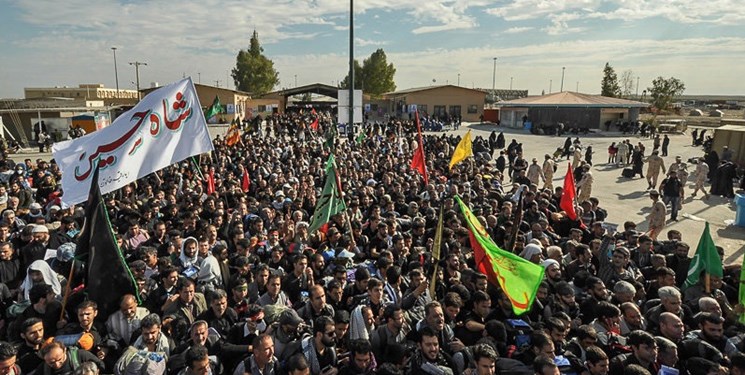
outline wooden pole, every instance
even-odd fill
[[[71,262],[70,270],[66,284],[65,289],[65,293],[62,302],[62,307],[59,320],[63,320],[65,312],[65,310],[71,290],[70,284],[71,286],[74,270],[74,266],[75,260],[74,258]]]

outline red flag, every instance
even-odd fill
[[[420,173],[423,177],[425,185],[428,184],[428,178],[427,174],[426,165],[421,127],[418,114],[418,111],[415,111],[415,116],[418,134],[418,146],[414,153],[411,163],[411,168],[415,170]]]
[[[560,201],[560,208],[567,213],[567,216],[572,220],[577,220],[577,214],[575,210],[574,204],[576,191],[574,177],[571,168],[571,164],[568,164],[568,169],[565,178],[563,186],[563,190],[562,195]]]
[[[316,131],[318,131],[319,127],[319,119],[316,117],[314,121],[310,124],[310,128]]]
[[[250,187],[250,182],[249,177],[247,172],[244,167],[242,182],[242,185],[241,185],[243,193],[248,192],[248,191]]]
[[[490,259],[485,252],[483,248],[476,238],[471,230],[469,230],[469,236],[471,247],[474,253],[474,258],[478,271],[483,274],[487,276],[487,280],[494,285],[497,286],[499,285],[498,279],[493,267]]]
[[[210,170],[207,180],[207,194],[210,195],[214,193],[216,189],[215,188],[215,183],[214,170]]]

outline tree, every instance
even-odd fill
[[[363,70],[358,60],[354,59],[354,89],[362,89],[363,75]],[[347,73],[343,80],[339,82],[339,88],[345,89],[349,89],[349,74]]]
[[[250,40],[250,45],[248,50],[240,50],[236,59],[236,66],[232,71],[232,75],[237,89],[259,95],[269,92],[279,83],[279,73],[275,70],[273,61],[263,55],[263,49],[259,43],[258,34],[255,30]]]
[[[601,84],[601,95],[608,97],[620,97],[621,91],[618,82],[617,76],[612,66],[607,62],[604,68],[604,75]]]
[[[634,87],[634,76],[632,70],[626,70],[622,73],[620,82],[621,88],[621,92],[623,97],[628,98],[630,97]]]
[[[387,62],[387,57],[383,49],[378,49],[362,62],[362,67],[355,59],[354,89],[360,89],[374,96],[379,96],[387,92],[395,91],[396,87],[394,80],[396,70],[393,64]],[[349,88],[348,75],[339,83],[341,88]]]
[[[652,105],[659,110],[668,110],[672,105],[674,100],[684,92],[685,86],[681,80],[673,77],[666,79],[660,76],[652,82],[652,86],[647,89],[650,95]]]

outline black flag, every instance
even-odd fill
[[[92,177],[92,181],[86,208],[86,219],[79,240],[76,253],[76,258],[85,262],[85,289],[88,299],[97,303],[99,311],[107,315],[116,311],[119,307],[119,299],[126,294],[134,294],[138,300],[137,285],[126,262],[116,242],[98,182],[99,171],[97,166]]]

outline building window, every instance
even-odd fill
[[[258,108],[258,112],[266,112],[266,105],[259,105]]]
[[[452,116],[461,116],[461,106],[459,105],[452,105],[448,108],[450,108],[449,114]]]
[[[478,113],[478,106],[476,105],[469,105],[468,108],[468,113],[471,114]]]
[[[432,115],[435,116],[442,116],[446,115],[446,106],[442,105],[436,105],[434,106],[433,107],[433,111]]]
[[[417,108],[421,115],[422,113],[424,114],[428,113],[428,108],[426,104],[419,104]]]

